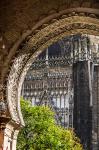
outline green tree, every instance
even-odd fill
[[[50,108],[43,106],[38,106],[32,107],[30,103],[26,101],[24,101],[21,97],[21,105],[23,116],[25,123],[25,127],[21,129],[21,130],[18,137],[17,146],[17,150],[82,150],[82,147],[80,143],[78,138],[77,138],[72,130],[67,130],[57,125],[56,125],[54,117],[54,112],[51,111]]]

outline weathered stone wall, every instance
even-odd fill
[[[96,0],[93,1],[93,0],[72,0],[0,0],[0,30],[4,37],[6,41],[7,45],[7,47],[10,47],[20,36],[25,30],[29,29],[37,22],[43,18],[53,13],[58,12],[65,9],[78,7],[95,8],[99,8],[98,1]]]

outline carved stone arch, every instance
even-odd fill
[[[21,86],[27,71],[32,62],[38,54],[51,44],[68,35],[80,33],[81,34],[86,34],[99,35],[99,15],[98,2],[91,0],[87,2],[80,0],[72,1],[62,4],[58,2],[53,3],[49,1],[48,6],[49,6],[46,10],[42,9],[42,11],[37,11],[37,19],[35,19],[35,14],[29,13],[28,9],[25,13],[23,7],[26,5],[26,2],[22,3],[20,0],[13,9],[17,13],[13,14],[13,12],[9,14],[10,7],[15,5],[6,2],[2,3],[1,1],[0,15],[1,21],[1,28],[3,25],[2,32],[2,36],[4,37],[4,41],[6,41],[5,37],[7,37],[7,40],[11,42],[9,46],[9,42],[4,44],[5,49],[0,49],[2,60],[0,57],[0,63],[1,61],[0,68],[1,69],[0,76],[0,92],[1,100],[7,104],[9,112],[5,113],[4,120],[1,119],[4,115],[0,115],[0,128],[4,129],[5,125],[7,125],[5,131],[6,133],[4,140],[4,148],[5,150],[7,145],[6,140],[9,144],[9,137],[12,139],[12,143],[10,149],[15,150],[16,138],[20,127],[24,125],[24,122],[21,114],[20,107],[20,96]],[[26,25],[21,24],[22,28],[21,30],[20,23],[25,23],[26,17],[31,21],[26,20]],[[5,18],[3,11],[1,11],[5,8],[7,16]],[[22,20],[17,21],[21,14]],[[50,7],[50,3],[52,3],[51,9]],[[21,12],[18,10],[22,8]],[[38,9],[40,7],[34,7]],[[12,45],[12,48],[8,47]],[[0,148],[2,143],[0,142]],[[17,4],[20,6],[18,8]],[[65,7],[60,7],[63,5]],[[16,38],[18,40],[15,42]],[[11,121],[7,124],[9,120]],[[10,133],[8,132],[10,128]],[[45,6],[44,2],[42,2],[44,5]],[[33,6],[30,3],[29,5]],[[55,10],[52,9],[55,7]],[[7,23],[7,27],[5,26]],[[73,8],[78,7],[80,8]],[[84,8],[89,7],[91,8]],[[28,0],[27,1],[29,4]]]
[[[59,18],[55,17],[57,18],[53,20],[49,20],[52,21],[48,24],[44,24],[43,23],[42,28],[39,28],[34,31],[29,35],[26,38],[21,44],[21,48],[16,50],[17,55],[16,56],[12,64],[8,78],[7,86],[6,90],[7,96],[7,101],[9,110],[11,117],[11,121],[15,123],[13,124],[20,125],[24,125],[24,120],[23,122],[22,115],[20,109],[20,97],[21,87],[25,76],[30,66],[37,56],[46,48],[53,43],[64,37],[68,35],[80,33],[81,34],[88,34],[99,35],[99,22],[98,18],[93,18],[93,16],[86,16],[78,15],[75,13],[71,16],[64,16],[64,15]]]
[[[98,9],[91,8],[79,7],[77,8],[71,8],[64,10],[56,12],[54,12],[50,14],[46,15],[48,16],[42,19],[43,20],[38,20],[30,30],[30,28],[24,31],[22,35],[20,37],[15,43],[9,51],[8,55],[8,59],[4,62],[4,66],[7,66],[7,64],[11,64],[11,62],[15,56],[15,55],[19,53],[19,51],[30,38],[39,31],[53,23],[59,20],[61,20],[65,18],[70,18],[70,22],[74,22],[72,20],[74,16],[79,16],[79,18],[82,18],[83,16],[91,18],[95,18],[93,19],[95,20],[99,18],[99,13]],[[4,78],[7,72],[8,67],[4,67],[2,73],[2,78]],[[85,22],[85,20],[82,21]],[[92,20],[91,23],[93,22]]]

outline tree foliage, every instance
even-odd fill
[[[25,123],[25,127],[21,129],[21,130],[18,136],[17,146],[17,150],[82,150],[82,147],[80,143],[78,138],[77,138],[72,130],[67,130],[57,125],[56,125],[54,117],[54,112],[51,111],[50,108],[43,106],[38,106],[32,107],[30,103],[26,101],[24,101],[21,97],[21,107]]]

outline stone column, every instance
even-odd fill
[[[5,135],[5,128],[6,128],[6,124],[7,124],[7,122],[9,122],[10,118],[7,111],[6,104],[5,104],[5,101],[1,99],[0,99],[0,150],[4,150],[4,140],[5,138],[4,138],[4,135]],[[1,94],[1,93],[0,93]],[[1,95],[0,96],[1,96]],[[8,115],[8,116],[7,116]]]
[[[20,130],[15,130],[13,134],[12,143],[12,150],[16,150],[17,139],[19,131]]]
[[[13,135],[12,137],[13,133],[13,126],[11,124],[7,124],[4,132],[4,139],[3,150],[7,150],[6,149],[8,150],[12,150],[12,139]]]
[[[93,82],[93,125],[92,136],[93,150],[98,150],[99,148],[99,65],[95,65],[94,67]]]
[[[80,139],[82,144],[83,144],[84,150],[91,150],[91,146],[92,128],[92,99],[91,92],[91,64],[90,62],[86,60],[87,61],[79,61],[74,63],[73,66],[73,71],[74,89],[74,118],[73,122],[74,124],[74,128],[76,133]]]
[[[3,146],[3,150],[16,150],[17,137],[19,132],[19,130],[15,130],[13,125],[9,123],[8,125],[7,123],[4,133],[4,139]]]

